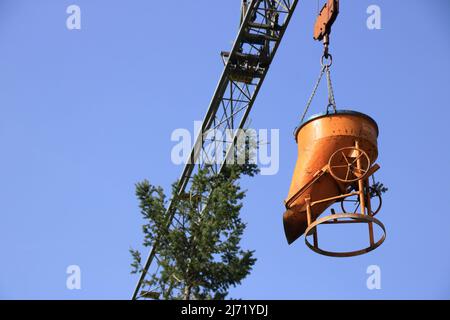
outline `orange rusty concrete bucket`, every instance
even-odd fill
[[[316,200],[327,199],[340,195],[347,190],[358,177],[353,180],[349,179],[340,179],[329,170],[332,156],[338,153],[351,152],[355,150],[354,146],[357,145],[359,149],[365,152],[369,167],[374,163],[378,155],[377,141],[378,133],[377,123],[369,116],[359,112],[344,110],[339,110],[335,112],[315,115],[300,125],[296,130],[295,135],[298,146],[298,156],[288,196],[285,202],[287,211],[283,215],[284,230],[289,245],[306,232],[308,224],[306,210],[306,199]],[[331,200],[315,205],[311,210],[312,221],[316,220],[336,200]]]

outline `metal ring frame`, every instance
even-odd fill
[[[325,55],[322,55],[321,60],[321,66],[330,67],[331,67],[332,63],[333,63],[333,59],[331,53],[330,55],[329,53],[327,58]],[[328,63],[324,63],[327,61],[328,61]]]
[[[386,237],[386,231],[385,227],[382,222],[375,218],[369,215],[355,214],[334,214],[319,219],[315,221],[309,225],[305,232],[305,242],[308,247],[315,252],[326,256],[335,257],[349,257],[361,255],[372,251],[381,245],[385,241]],[[316,227],[321,224],[338,224],[338,223],[342,224],[349,223],[365,223],[369,224],[373,223],[377,225],[382,229],[383,233],[382,237],[376,242],[372,244],[368,247],[363,249],[347,252],[335,252],[323,250],[309,242],[307,237],[317,232]],[[352,219],[352,221],[340,221],[337,219]]]

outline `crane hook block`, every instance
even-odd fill
[[[317,17],[314,29],[314,39],[319,41],[323,40],[325,36],[328,36],[331,32],[331,28],[337,17],[339,13],[339,0],[328,0],[321,10],[318,17]]]

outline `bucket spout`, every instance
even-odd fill
[[[288,244],[292,244],[296,240],[304,233],[307,227],[307,223],[305,215],[297,214],[295,210],[287,209],[283,215],[283,223],[285,234]]]

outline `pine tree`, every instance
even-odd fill
[[[172,187],[172,196],[175,204],[176,218],[168,230],[166,210],[168,205],[167,198],[162,188],[154,186],[147,180],[136,184],[136,195],[139,201],[141,213],[145,221],[142,229],[144,234],[143,246],[150,247],[154,240],[158,239],[157,269],[149,273],[140,294],[142,298],[161,299],[225,299],[231,287],[238,285],[250,273],[255,262],[254,251],[244,250],[240,247],[240,241],[246,226],[240,218],[240,212],[246,192],[239,186],[239,181],[242,176],[253,176],[259,172],[255,164],[227,165],[220,175],[211,174],[211,170],[205,168],[192,177],[190,192],[177,196],[176,182]],[[130,249],[133,258],[132,273],[142,272],[140,251]]]

